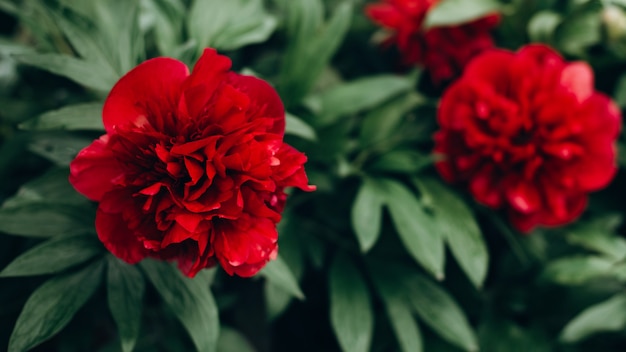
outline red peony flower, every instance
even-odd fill
[[[402,64],[408,66],[419,64],[428,70],[434,83],[440,85],[450,81],[460,75],[467,63],[475,56],[484,50],[493,47],[493,42],[490,32],[499,22],[499,15],[493,14],[462,25],[454,26],[435,27],[424,31],[423,26],[427,12],[440,0],[382,0],[382,3],[366,5],[366,14],[375,22],[392,32],[384,42],[384,46],[396,45],[402,57]]]
[[[104,104],[103,117],[106,134],[81,151],[70,165],[70,182],[80,192],[92,200],[100,202],[96,218],[96,228],[99,238],[110,252],[129,263],[136,263],[147,257],[165,260],[177,260],[181,271],[191,278],[201,269],[220,263],[227,273],[247,277],[256,274],[277,252],[277,227],[286,198],[285,187],[296,187],[308,191],[315,189],[308,182],[303,166],[307,158],[283,141],[285,118],[282,102],[273,88],[260,79],[229,72],[231,61],[212,49],[206,49],[191,73],[183,63],[170,58],[157,58],[144,62],[125,75],[113,88]]]
[[[588,193],[606,187],[616,173],[616,139],[619,133],[621,117],[619,109],[607,96],[594,90],[592,69],[584,62],[566,63],[555,51],[543,45],[528,45],[516,53],[496,49],[482,54],[469,64],[464,73],[444,94],[438,113],[438,120],[441,130],[435,134],[435,152],[447,157],[436,165],[443,178],[450,182],[457,181],[467,183],[472,194],[479,202],[490,207],[505,209],[513,225],[521,231],[529,231],[537,225],[559,226],[572,221],[580,215],[586,206]]]

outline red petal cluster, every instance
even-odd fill
[[[122,77],[109,94],[103,109],[103,118],[106,134],[81,151],[70,165],[70,181],[77,190],[92,200],[100,202],[96,219],[96,229],[100,239],[113,254],[130,263],[136,263],[146,257],[178,261],[181,271],[192,277],[201,269],[220,263],[227,273],[247,277],[259,271],[277,252],[276,223],[280,221],[286,197],[285,187],[296,187],[307,191],[311,190],[303,166],[307,157],[283,142],[285,118],[283,105],[275,90],[262,80],[230,72],[231,60],[207,48],[191,73],[183,63],[169,58],[157,58],[144,62]]]
[[[496,49],[482,54],[470,63],[462,76],[444,93],[438,113],[438,122],[442,129],[435,136],[435,152],[447,157],[436,166],[446,181],[467,182],[470,191],[479,202],[493,208],[505,208],[513,225],[521,231],[529,231],[537,225],[557,226],[573,221],[584,211],[589,193],[607,186],[616,173],[616,143],[621,123],[620,111],[610,98],[594,90],[592,69],[584,62],[568,63],[549,47],[542,45],[528,45],[516,53]]]
[[[371,4],[366,7],[366,13],[374,22],[391,31],[384,43],[385,46],[396,45],[402,57],[402,63],[407,66],[419,64],[428,70],[434,83],[440,85],[448,82],[460,75],[467,63],[475,56],[484,50],[494,46],[490,32],[499,22],[499,15],[491,15],[457,26],[434,27],[427,30],[423,29],[425,18],[429,11],[439,0],[382,0],[382,3]]]

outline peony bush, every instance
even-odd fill
[[[0,0],[0,351],[258,351],[427,351],[622,351],[626,349],[626,244],[621,197],[626,191],[622,114],[626,104],[626,2],[619,0],[133,0]]]

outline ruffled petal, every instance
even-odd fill
[[[226,77],[226,75],[231,66],[231,60],[225,56],[219,55],[215,49],[207,48],[194,66],[193,70],[189,77],[184,83],[184,105],[186,109],[185,114],[194,119],[207,117],[202,112],[208,105],[215,93],[222,84]]]
[[[401,26],[406,21],[406,17],[395,7],[391,5],[387,4],[370,4],[365,7],[365,11],[368,16],[375,22],[382,26],[389,28],[396,28]]]
[[[561,74],[561,84],[568,89],[571,93],[575,95],[578,102],[582,102],[589,98],[594,92],[594,78],[592,69],[586,62],[574,62],[565,67]]]
[[[109,192],[114,186],[115,180],[122,176],[124,172],[112,151],[107,148],[109,138],[108,135],[104,135],[79,152],[78,156],[70,163],[70,172],[69,181],[77,191],[94,201],[100,201],[105,193]]]
[[[265,118],[269,118],[272,122],[267,131],[283,136],[285,127],[285,112],[283,104],[276,90],[266,82],[255,77],[242,75],[235,73],[228,74],[228,82],[237,90],[247,95],[250,99],[250,104],[248,108],[248,115],[250,119]]]
[[[135,264],[147,257],[151,253],[143,245],[142,241],[138,239],[133,230],[129,229],[128,224],[124,219],[121,213],[109,213],[98,209],[96,216],[96,220],[95,224],[99,239],[112,254],[130,264]]]
[[[103,122],[107,133],[111,133],[116,126],[124,125],[139,126],[150,124],[159,130],[163,129],[164,120],[172,119],[171,114],[176,110],[182,85],[189,74],[188,69],[185,64],[177,60],[169,58],[155,58],[142,63],[130,71],[120,79],[112,89],[104,104],[103,113]]]
[[[277,165],[273,166],[273,177],[276,181],[278,187],[297,187],[304,191],[314,191],[316,187],[308,184],[308,179],[304,169],[304,165],[308,158],[302,153],[298,151],[294,148],[287,144],[283,144],[275,156],[277,160]]]
[[[274,222],[265,218],[254,218],[244,214],[239,219],[227,222],[225,221],[216,225],[216,235],[213,244],[216,256],[218,260],[226,272],[230,275],[236,274],[243,277],[248,277],[254,275],[270,260],[275,258],[277,251],[277,238],[278,236]]]

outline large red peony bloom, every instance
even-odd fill
[[[493,14],[462,25],[452,26],[436,27],[424,30],[423,26],[425,18],[428,12],[439,0],[382,0],[382,3],[371,4],[366,7],[366,13],[374,22],[391,31],[384,43],[385,46],[396,45],[401,55],[403,64],[407,66],[419,64],[428,70],[434,83],[440,85],[448,82],[460,75],[467,63],[475,56],[484,50],[494,46],[490,32],[499,22],[499,15]]]
[[[113,254],[129,263],[136,263],[146,257],[177,261],[181,270],[191,278],[201,269],[220,263],[227,273],[246,277],[256,274],[277,252],[277,237],[276,224],[280,220],[286,197],[284,189],[289,186],[311,191],[303,166],[307,157],[283,142],[285,119],[283,105],[275,90],[262,80],[229,72],[231,61],[212,49],[206,49],[191,73],[183,63],[170,58],[157,58],[144,62],[125,75],[113,88],[104,104],[103,117],[106,134],[81,151],[70,166],[70,181],[77,190],[92,200],[100,202],[96,218],[96,229],[100,239]]]
[[[482,54],[469,64],[464,73],[443,95],[437,119],[442,129],[435,136],[435,152],[444,155],[446,159],[437,164],[438,171],[446,181],[467,182],[470,191],[479,202],[491,207],[505,209],[513,225],[521,231],[529,231],[537,225],[558,226],[573,221],[584,211],[589,193],[607,186],[616,173],[616,139],[619,133],[621,117],[617,106],[605,95],[594,90],[592,69],[584,62],[566,63],[554,50],[542,45],[528,45],[516,53],[496,49]]]

